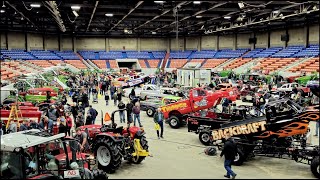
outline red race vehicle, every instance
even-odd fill
[[[235,92],[233,88],[227,89],[223,91],[219,90],[213,92],[213,91],[204,90],[203,88],[194,88],[189,91],[189,99],[187,99],[181,100],[175,103],[170,104],[161,107],[163,113],[167,123],[173,128],[179,128],[182,124],[186,124],[186,117],[185,119],[183,115],[184,115],[201,110],[210,108],[219,104],[222,99],[223,98],[227,98],[234,101],[237,99],[238,95],[235,95]]]
[[[27,95],[25,94],[34,95],[46,95],[48,91],[50,92],[50,96],[55,96],[59,95],[51,88],[47,88],[48,87],[44,88],[34,88],[30,89],[25,92],[22,92],[18,94],[21,95]]]

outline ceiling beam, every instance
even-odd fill
[[[165,11],[161,14],[156,16],[152,19],[147,21],[139,26],[133,29],[136,30],[145,25],[164,15],[171,11],[171,9],[170,9]],[[185,2],[182,2],[176,5],[174,8],[181,7],[183,5],[185,5],[191,2],[183,1]]]
[[[54,19],[58,25],[61,31],[64,32],[66,31],[66,29],[64,25],[63,18],[62,20],[61,15],[58,9],[58,7],[55,1],[43,1],[44,6],[48,9]]]
[[[110,30],[106,32],[106,34],[113,30],[116,26],[117,26],[128,16],[137,8],[145,1],[139,1],[134,8],[129,11],[127,15],[126,15],[119,21],[118,22],[118,23],[113,26]]]
[[[94,15],[96,10],[99,3],[99,1],[96,1],[95,6],[92,13],[87,27],[86,32],[87,32],[89,28]]]
[[[38,28],[37,24],[36,26],[35,24],[36,23],[34,23],[20,11],[13,5],[7,1],[5,1],[6,3],[7,4],[18,13],[25,19],[31,23],[34,27]]]

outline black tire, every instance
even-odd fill
[[[143,149],[147,151],[148,151],[149,146],[148,145],[148,141],[147,141],[145,136],[142,136],[140,139],[140,143]],[[133,158],[128,161],[135,164],[140,164],[145,158],[145,156],[141,157],[133,157]]]
[[[101,180],[108,179],[108,177],[107,173],[99,169],[94,169],[96,170],[92,170],[93,179]]]
[[[130,93],[129,95],[129,98],[132,102],[133,98],[133,97]]]
[[[146,113],[149,117],[153,117],[153,116],[155,112],[156,111],[152,108],[147,108]]]
[[[210,132],[204,131],[206,132],[200,132],[199,135],[199,139],[202,144],[208,146],[211,144],[210,137],[211,136]]]
[[[316,178],[320,178],[320,163],[319,156],[315,157],[314,158],[311,162],[310,168],[311,166],[311,171]]]
[[[176,116],[172,116],[167,119],[169,120],[167,120],[171,128],[178,129],[181,125],[181,123],[178,117]]]
[[[245,156],[243,152],[239,147],[237,150],[236,156],[233,162],[233,165],[237,166],[241,166],[245,160]]]
[[[119,150],[118,145],[116,145],[112,139],[108,138],[100,138],[93,144],[95,144],[94,149],[94,154],[97,159],[98,165],[98,169],[102,169],[104,171],[108,173],[113,173],[120,167],[122,159],[122,156]],[[102,161],[107,161],[109,160],[105,160],[105,158],[101,156],[102,152],[100,151],[104,151],[108,153],[110,157],[109,162],[104,162]]]

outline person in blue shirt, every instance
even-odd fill
[[[163,137],[163,126],[164,116],[161,110],[161,108],[158,108],[156,112],[155,113],[153,118],[155,123],[158,124],[159,124],[161,131],[160,137],[159,135],[159,131],[157,128],[157,135],[159,140],[161,136],[162,139]]]

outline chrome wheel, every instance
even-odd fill
[[[107,166],[109,165],[111,160],[111,156],[110,152],[108,148],[104,146],[100,146],[97,150],[97,159],[102,166]]]

